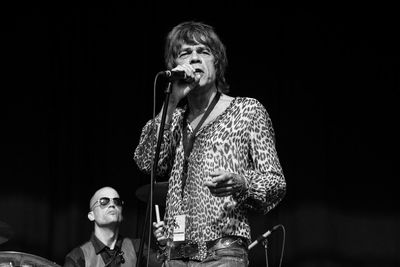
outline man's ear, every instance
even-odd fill
[[[91,212],[88,212],[88,218],[90,221],[94,221],[94,216],[93,211],[89,211]]]

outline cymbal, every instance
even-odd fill
[[[154,204],[165,206],[165,203],[168,190],[168,182],[158,182],[160,183],[155,183],[153,189],[153,200]],[[140,200],[144,202],[148,202],[149,195],[150,189],[150,184],[149,184],[142,186],[136,190],[136,197]]]
[[[12,237],[13,233],[13,232],[10,226],[7,224],[1,221],[0,222],[0,244],[1,244],[7,241]]]
[[[20,266],[53,267],[61,267],[61,266],[57,264],[57,263],[42,257],[35,255],[27,253],[15,251],[0,251],[0,265],[2,266],[11,267],[16,266]]]

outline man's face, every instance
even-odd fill
[[[123,220],[122,213],[122,202],[119,197],[119,194],[114,189],[109,187],[105,187],[97,191],[92,198],[90,202],[91,211],[89,212],[88,217],[91,221],[95,221],[98,226],[102,226],[119,223]]]
[[[188,64],[192,65],[195,69],[195,75],[198,75],[200,77],[199,86],[204,86],[210,84],[214,84],[216,79],[216,72],[214,64],[215,59],[210,49],[206,46],[202,44],[198,44],[194,45],[183,44],[178,53],[178,55],[175,61],[177,65]]]

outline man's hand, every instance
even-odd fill
[[[183,98],[187,96],[190,92],[192,90],[199,84],[199,81],[201,77],[197,74],[195,73],[195,69],[192,65],[185,63],[186,64],[179,65],[173,69],[171,70],[174,71],[183,71],[187,74],[186,75],[191,82],[189,82],[178,80],[173,83],[173,87],[172,92],[170,99],[170,102],[172,102],[172,104],[176,104]]]
[[[160,246],[165,246],[167,243],[167,237],[165,236],[164,229],[164,221],[159,221],[161,222],[153,222],[153,234],[157,241]]]
[[[245,178],[239,175],[227,172],[223,170],[218,170],[210,173],[211,179],[204,183],[210,190],[211,194],[218,197],[223,197],[231,195],[242,190],[247,190],[246,185]]]

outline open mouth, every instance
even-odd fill
[[[194,72],[194,75],[198,78],[196,79],[200,79],[204,74],[204,71],[202,69],[196,68]]]
[[[202,69],[198,68],[196,68],[194,72],[196,74],[203,74],[204,72]]]

